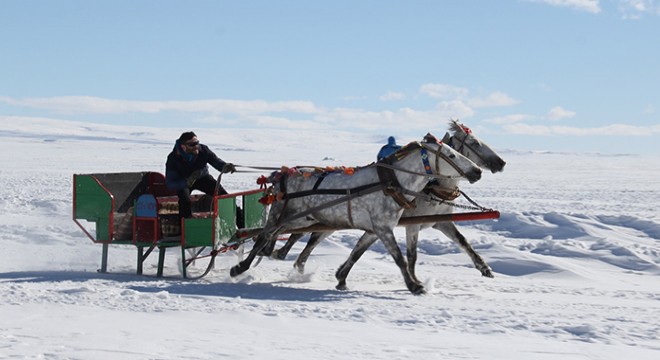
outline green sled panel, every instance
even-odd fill
[[[264,223],[265,215],[265,206],[258,201],[263,197],[263,193],[259,192],[254,194],[246,195],[243,198],[243,202],[244,220],[245,228],[250,228],[263,227]]]
[[[217,199],[218,216],[216,219],[216,239],[219,244],[227,242],[231,237],[235,235],[237,227],[236,226],[236,199],[233,197],[229,198]]]
[[[184,219],[184,239],[185,247],[193,247],[212,246],[214,245],[213,238],[213,232],[212,228],[213,222],[213,218],[191,218],[187,219]]]

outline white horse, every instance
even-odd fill
[[[482,168],[487,169],[494,173],[502,171],[506,163],[500,156],[485,143],[475,137],[470,129],[456,121],[452,119],[449,131],[445,135],[442,142],[448,144]],[[415,268],[417,257],[417,246],[419,230],[432,227],[440,231],[457,244],[471,259],[476,269],[480,271],[482,275],[490,278],[494,277],[492,270],[484,260],[471,246],[453,222],[443,221],[433,224],[406,225],[406,237],[408,265],[411,276],[416,279]],[[404,210],[403,217],[408,217],[452,213],[454,209],[450,203],[446,202],[448,196],[458,190],[456,181],[446,180],[435,182],[429,186],[430,198],[416,200],[416,208]],[[333,232],[316,232],[311,235],[306,246],[296,260],[294,266],[299,272],[303,273],[305,264],[312,251],[319,243]],[[273,257],[283,260],[288,252],[296,241],[305,234],[297,233],[292,234],[285,245],[273,252]],[[440,193],[442,197],[432,194],[434,189],[436,194]],[[363,241],[369,241],[369,236]]]
[[[423,285],[410,275],[406,261],[397,244],[393,232],[403,212],[403,205],[409,205],[417,193],[423,190],[430,178],[447,179],[466,179],[472,183],[480,179],[482,170],[470,160],[433,137],[434,141],[418,143],[412,142],[383,161],[359,169],[351,175],[340,173],[330,173],[323,177],[309,177],[278,173],[271,175],[273,182],[272,192],[282,199],[275,202],[270,210],[265,228],[258,236],[250,253],[245,259],[231,269],[230,275],[235,276],[242,273],[248,269],[256,256],[264,249],[273,244],[279,234],[289,230],[301,228],[320,223],[335,228],[360,229],[374,235],[374,240],[381,239],[401,271],[408,289],[415,294],[424,292]]]
[[[415,268],[417,257],[417,247],[419,231],[431,227],[442,232],[461,248],[471,259],[476,269],[480,271],[482,276],[493,278],[492,270],[482,257],[475,251],[453,222],[442,221],[434,224],[419,224],[406,226],[406,242],[408,263],[411,276],[416,279]],[[475,137],[470,129],[455,121],[451,121],[450,128],[452,135],[446,134],[443,140],[462,154],[469,158],[482,168],[487,169],[494,173],[502,171],[506,163],[499,155],[486,144]],[[415,208],[406,211],[403,216],[409,217],[439,214],[452,213],[455,208],[443,198],[434,195],[428,200],[418,200]],[[441,179],[437,186],[441,189],[458,189],[457,182],[451,180]]]

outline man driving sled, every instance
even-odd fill
[[[205,145],[199,143],[198,139],[195,133],[191,131],[182,133],[176,142],[172,151],[167,157],[166,166],[166,187],[177,192],[180,218],[188,218],[192,217],[191,205],[191,192],[194,190],[199,190],[209,195],[213,196],[217,183],[218,187],[218,195],[223,195],[228,193],[209,173],[207,164],[209,164],[222,173],[233,173],[237,170],[232,163],[227,163],[221,159]]]

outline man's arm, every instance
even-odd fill
[[[221,159],[212,151],[207,147],[205,145],[207,152],[208,150],[208,156],[207,163],[214,167],[214,168],[220,172],[222,172],[224,167],[227,163]]]

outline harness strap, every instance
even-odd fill
[[[365,185],[350,189],[314,189],[296,192],[294,193],[285,193],[282,199],[291,199],[313,195],[343,195],[348,194],[354,192],[359,192],[374,185],[380,185],[380,183],[372,183],[374,184]]]
[[[379,168],[387,168],[398,171],[404,172],[410,174],[427,177],[430,179],[458,179],[463,177],[463,175],[454,175],[456,176],[443,175],[429,174],[420,172],[412,171],[394,166],[383,162],[377,162],[375,165]],[[436,164],[439,164],[439,160],[436,156]],[[451,166],[456,168],[454,164],[450,164]],[[462,172],[457,170],[460,174]]]
[[[315,184],[313,187],[313,190],[316,191],[322,182],[328,174],[329,173],[325,172],[321,174],[320,175]]]
[[[283,171],[280,181],[280,192],[286,194],[287,192],[287,187],[288,173],[284,172]]]
[[[349,223],[349,225],[353,228],[355,227],[352,214],[351,198],[349,198],[347,202],[347,212]],[[319,177],[316,182],[313,188],[314,191],[318,191],[318,188],[322,182],[326,177],[329,173],[330,172],[323,172]],[[346,192],[347,195],[350,195],[351,191],[349,188]]]
[[[351,228],[355,228],[355,227],[352,214],[351,198],[350,197],[347,201],[347,212],[349,223],[351,227]],[[348,195],[350,195],[350,191],[349,189]]]
[[[427,149],[423,148],[420,150],[421,154],[422,162],[424,166],[424,168],[427,174],[432,175],[433,175],[433,172],[430,164],[428,158],[428,154]],[[438,158],[436,155],[436,168],[438,168]]]
[[[410,209],[415,207],[414,203],[407,200],[401,191],[402,187],[396,176],[392,167],[391,167],[391,157],[383,159],[377,163],[377,173],[380,180],[384,185],[383,191],[385,195],[387,195],[393,198],[397,204],[405,209]],[[390,166],[380,166],[382,165],[390,165]]]
[[[366,185],[350,189],[341,190],[341,194],[346,194],[345,196],[335,199],[323,204],[292,215],[285,219],[279,219],[277,223],[278,224],[286,223],[306,216],[318,211],[346,202],[353,198],[363,196],[380,190],[384,187],[382,183],[374,183],[372,184]],[[294,192],[293,196],[299,194]],[[337,190],[334,190],[336,195]]]
[[[458,187],[453,189],[444,187],[437,184],[430,183],[423,189],[424,193],[431,194],[441,199],[449,201],[453,201],[461,195],[461,192]]]

